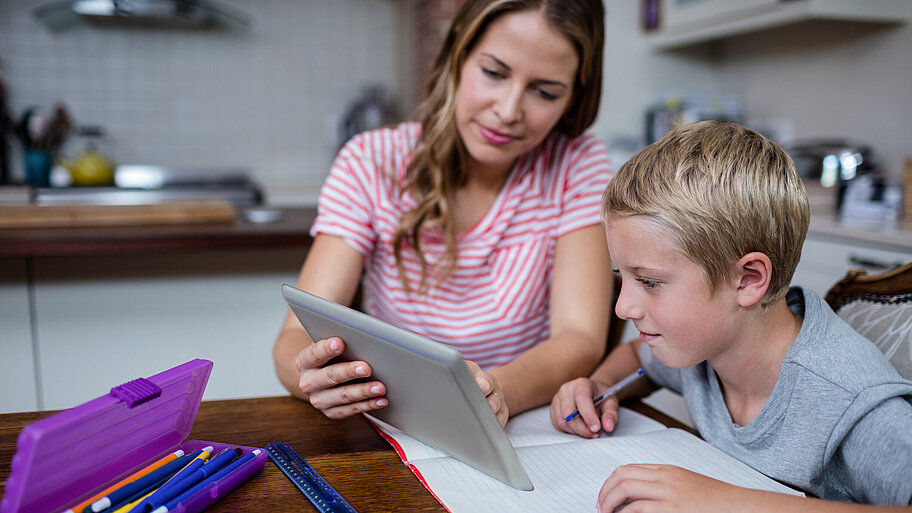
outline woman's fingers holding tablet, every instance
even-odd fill
[[[304,349],[295,360],[300,374],[299,387],[306,394],[311,404],[330,418],[343,418],[362,412],[384,407],[388,404],[387,398],[383,397],[386,392],[385,386],[379,381],[349,383],[350,381],[369,377],[372,371],[369,365],[364,361],[343,362],[327,365],[330,360],[343,352],[344,344],[341,339],[335,337],[319,341]]]
[[[509,410],[501,388],[499,383],[493,375],[481,369],[479,365],[473,361],[467,360],[466,362],[475,379],[501,426],[504,426],[509,417]]]

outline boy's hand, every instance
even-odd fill
[[[608,389],[610,385],[587,378],[578,378],[562,385],[553,398],[550,408],[550,415],[552,423],[555,429],[588,438],[597,438],[603,428],[607,432],[613,431],[618,417],[618,403],[617,398],[613,396],[606,399],[597,406],[593,402],[593,398],[601,392]],[[566,423],[564,419],[575,410],[579,410],[579,416]]]
[[[750,499],[738,496],[749,491],[676,466],[647,464],[632,464],[618,467],[604,483],[598,495],[597,512],[602,513],[610,513],[622,506],[623,513],[645,511],[682,512],[727,512],[736,511],[749,503]]]

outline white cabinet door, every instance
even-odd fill
[[[829,289],[851,269],[865,269],[870,274],[875,274],[912,261],[912,251],[897,247],[879,246],[810,233],[807,238],[803,248],[801,260],[792,279],[792,284],[802,286],[814,291],[823,297]]]
[[[35,410],[39,408],[35,374],[35,362],[32,343],[26,264],[25,258],[5,258],[0,258],[0,413],[4,413]]]
[[[197,357],[215,362],[203,399],[217,399],[287,394],[276,378],[272,358],[272,346],[287,310],[280,291],[282,283],[295,283],[306,250],[298,248],[291,250],[237,251],[148,255],[35,258],[37,336],[42,372],[40,378],[45,408],[68,408],[107,393],[114,386],[136,378],[149,376]]]

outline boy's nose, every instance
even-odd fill
[[[628,287],[625,287],[622,282],[620,292],[615,307],[615,311],[618,317],[625,320],[635,320],[642,317],[642,309],[637,306]]]

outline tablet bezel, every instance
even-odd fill
[[[513,448],[460,353],[452,348],[410,331],[392,325],[358,311],[326,300],[285,283],[281,288],[285,300],[312,340],[317,341],[336,336],[344,340],[346,348],[340,358],[344,360],[364,360],[374,369],[371,377],[384,383],[389,401],[388,407],[370,411],[371,415],[479,470],[517,489],[533,490],[532,483],[519,461]]]

